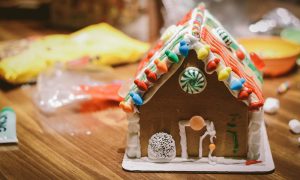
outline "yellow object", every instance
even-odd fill
[[[264,62],[265,63],[264,74],[272,76],[277,76],[283,74],[287,72],[294,66],[297,59],[300,53],[300,46],[292,42],[282,39],[278,37],[255,37],[253,38],[238,39],[239,41],[245,48],[249,52],[254,52],[259,55]]]
[[[149,48],[149,44],[138,41],[129,37],[120,31],[105,23],[99,23],[101,24],[92,25],[68,35],[50,35],[38,38],[32,41],[30,41],[28,47],[17,54],[5,57],[0,61],[0,76],[9,82],[14,83],[24,83],[35,80],[38,74],[50,66],[57,62],[67,63],[71,61],[85,59],[85,61],[79,62],[80,66],[88,66],[101,69],[105,66],[107,66],[124,63],[129,63],[137,61]]]
[[[218,80],[222,81],[227,80],[231,72],[231,68],[229,67],[225,67],[225,68],[220,71],[219,70],[218,76]]]
[[[209,52],[210,50],[210,45],[206,44],[205,46],[204,44],[204,48]]]
[[[209,54],[209,49],[205,47],[202,48],[201,48],[197,51],[197,55],[198,59],[203,60],[206,58],[207,58],[207,57]]]

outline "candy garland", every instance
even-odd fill
[[[166,49],[163,54],[158,58],[156,58],[155,54],[156,53],[152,52],[146,57],[151,58],[148,63],[143,69],[139,70],[145,72],[138,74],[134,82],[134,84],[130,89],[130,94],[125,97],[124,101],[120,103],[120,107],[126,112],[131,112],[138,111],[134,108],[136,107],[132,108],[133,103],[138,106],[143,105],[143,100],[142,96],[162,74],[168,72],[168,67],[174,63],[178,63],[180,59],[174,50],[176,46],[180,41],[183,47],[181,51],[189,51],[187,43],[181,40],[185,37],[184,36],[185,32],[183,30],[188,26],[185,26],[178,31],[179,35],[173,36],[168,37],[172,43],[167,43],[162,49]],[[182,54],[178,51],[179,55],[183,57],[187,54]],[[172,51],[169,49],[173,49]]]
[[[248,75],[242,70],[243,68],[239,62],[229,54],[227,49],[224,46],[220,45],[220,41],[216,40],[205,27],[202,29],[201,38],[206,42],[212,45],[212,47],[200,43],[198,38],[193,33],[197,27],[199,32],[201,32],[201,24],[203,20],[203,16],[204,8],[200,5],[199,8],[193,11],[189,17],[190,21],[186,21],[185,25],[181,26],[168,28],[167,32],[161,39],[162,43],[168,41],[160,50],[162,53],[158,54],[153,51],[148,53],[149,62],[140,72],[138,76],[130,90],[131,94],[129,93],[125,98],[124,102],[120,103],[120,105],[126,112],[131,111],[133,112],[135,107],[132,110],[132,103],[139,106],[143,104],[143,95],[161,75],[168,72],[169,68],[173,63],[177,63],[188,55],[189,50],[193,49],[196,51],[198,59],[205,61],[206,72],[210,74],[217,70],[219,81],[229,82],[229,87],[234,95],[238,97],[241,100],[248,100],[250,103],[250,109],[257,109],[263,105],[263,100],[260,89],[253,78]],[[222,34],[227,44],[236,49],[236,45],[234,41],[230,41],[230,36],[225,36],[224,32],[219,29],[218,32]],[[236,51],[238,59],[247,59],[242,51]],[[190,35],[187,31],[190,22],[192,23],[191,31],[192,37]],[[257,101],[252,97],[250,98],[253,92],[259,100]],[[222,57],[223,61],[214,56],[215,53]],[[236,78],[235,76],[231,76],[232,71],[241,78]]]
[[[239,76],[239,77],[244,79],[245,80],[240,80],[240,83],[244,84],[245,82],[245,87],[252,90],[257,97],[258,98],[258,102],[250,102],[250,109],[252,110],[257,109],[262,106],[264,101],[263,99],[261,90],[255,82],[254,79],[244,72],[243,69],[242,64],[239,63],[236,59],[232,57],[228,51],[206,28],[204,28],[203,27],[201,36],[204,41],[210,44],[211,44],[214,49],[213,51],[222,57],[226,66],[232,68],[233,72]]]

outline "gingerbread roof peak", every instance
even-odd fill
[[[241,45],[239,45],[236,41],[210,13],[205,8],[201,3],[198,7],[192,10],[176,25],[172,25],[165,31],[156,45],[141,62],[136,76],[134,82],[131,86],[128,94],[120,104],[124,111],[129,112],[137,112],[136,106],[144,105],[159,88],[152,88],[152,86],[160,86],[155,83],[159,78],[164,77],[165,81],[175,73],[178,68],[186,58],[190,51],[193,50],[197,53],[197,57],[205,63],[205,70],[208,75],[216,71],[219,80],[224,82],[233,96],[244,102],[248,105],[250,110],[258,109],[262,106],[264,101],[261,88],[262,76],[253,63],[250,56]],[[198,92],[196,91],[201,85],[201,73],[191,70],[187,73],[187,77],[198,78],[197,81],[193,80],[193,86],[189,85],[188,89],[192,94]],[[257,55],[255,55],[256,62],[260,62]]]

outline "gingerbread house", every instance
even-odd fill
[[[128,114],[128,130],[126,154],[128,158],[140,158],[145,157],[154,162],[170,162],[174,159],[185,160],[191,158],[195,159],[207,158],[210,163],[215,163],[214,157],[231,157],[235,158],[257,160],[260,154],[260,130],[263,114],[262,108],[264,101],[262,94],[262,75],[258,69],[263,68],[263,63],[255,53],[248,54],[245,50],[205,8],[203,4],[190,11],[179,23],[168,28],[164,33],[154,48],[150,50],[146,58],[141,62],[134,80],[131,85],[128,93],[119,106]]]

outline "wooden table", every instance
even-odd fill
[[[276,115],[265,115],[270,144],[276,168],[274,173],[267,175],[242,175],[208,174],[170,173],[133,173],[122,170],[121,164],[124,153],[127,124],[124,113],[119,108],[114,108],[94,113],[89,113],[81,114],[77,113],[61,114],[54,116],[48,116],[41,113],[36,107],[33,102],[32,97],[35,91],[35,85],[16,87],[9,87],[1,81],[0,102],[0,107],[9,106],[15,110],[17,115],[17,133],[19,141],[18,145],[0,145],[0,179],[87,179],[93,178],[98,179],[198,179],[202,178],[209,179],[283,179],[297,179],[300,174],[300,162],[299,143],[297,139],[300,135],[295,135],[289,131],[288,120],[295,118],[300,119],[300,73],[296,68],[293,72],[286,76],[274,79],[265,79],[264,92],[265,97],[275,97],[280,99],[281,107],[279,111]],[[40,34],[41,35],[59,31],[44,28],[43,24],[35,22],[27,21],[20,22],[16,21],[0,20],[0,40],[16,39],[32,35]],[[132,76],[137,65],[134,64],[117,67],[115,79],[125,79]],[[276,93],[277,86],[288,79],[292,84],[291,89],[285,94],[278,96]]]

